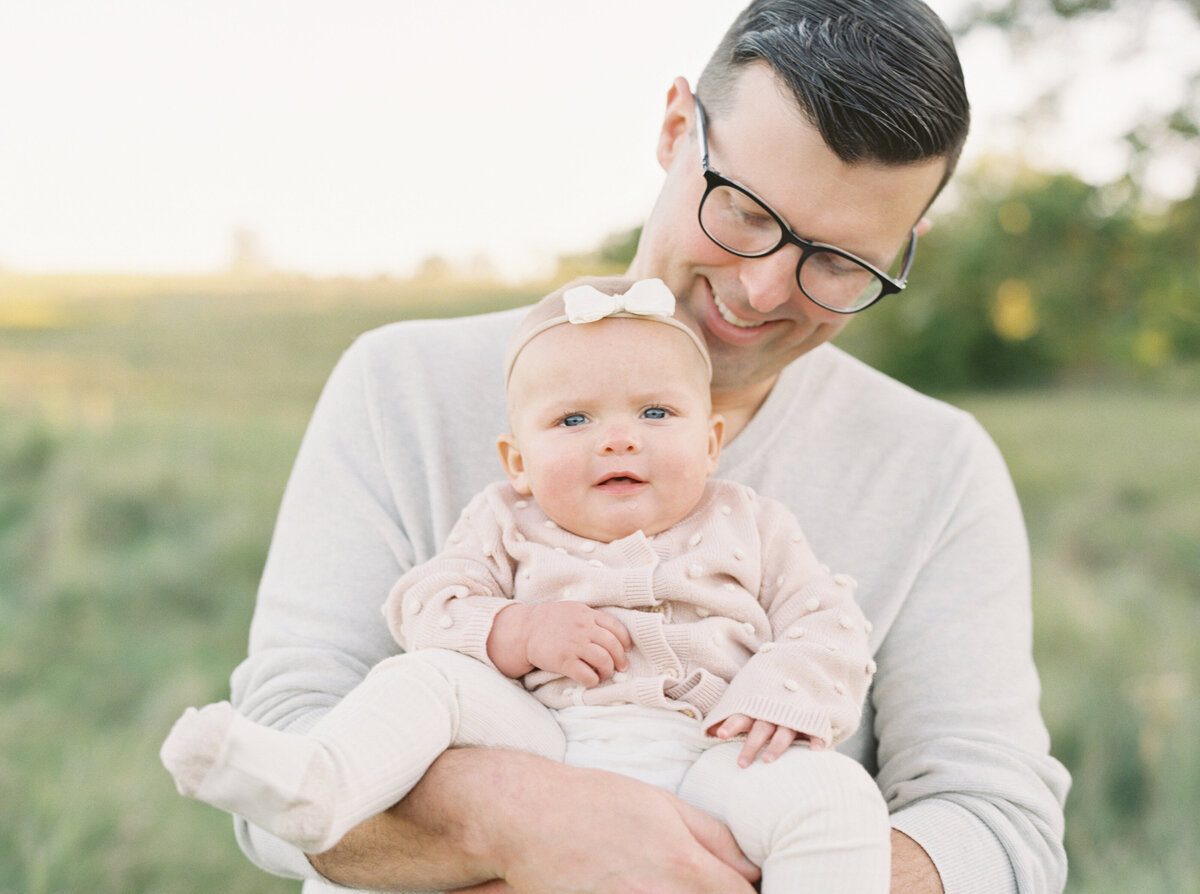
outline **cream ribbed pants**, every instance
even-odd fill
[[[832,894],[868,894],[888,891],[890,871],[889,823],[886,808],[874,782],[858,763],[836,752],[793,747],[771,764],[736,765],[741,741],[720,742],[705,736],[699,723],[673,711],[627,706],[546,709],[519,685],[475,660],[447,650],[423,650],[386,659],[304,736],[256,726],[225,707],[219,736],[184,715],[163,746],[163,758],[183,793],[238,814],[311,853],[329,848],[354,825],[390,807],[410,791],[433,761],[451,745],[515,748],[572,764],[621,772],[666,788],[726,823],[747,857],[763,869],[763,894],[794,894],[800,890]]]

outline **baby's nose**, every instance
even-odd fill
[[[605,453],[628,453],[637,452],[639,445],[636,436],[628,426],[622,425],[613,425],[606,429],[601,443],[602,449]]]

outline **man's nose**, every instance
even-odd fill
[[[797,280],[796,271],[801,254],[798,246],[786,245],[777,251],[764,257],[742,259],[739,274],[748,302],[752,308],[760,313],[768,313],[791,301],[798,301],[802,296]]]

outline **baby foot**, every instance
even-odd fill
[[[236,712],[227,701],[207,705],[199,710],[189,707],[174,725],[160,750],[160,759],[173,777],[180,794],[193,797],[217,760]]]
[[[238,815],[310,853],[318,853],[331,847],[341,837],[332,830],[336,786],[332,765],[318,741],[262,726],[238,714],[228,702],[219,702],[197,710],[189,707],[175,724],[160,750],[160,758],[175,780],[178,792]]]

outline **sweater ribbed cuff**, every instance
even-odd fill
[[[892,826],[918,843],[931,858],[941,878],[945,894],[1018,894],[1009,858],[996,836],[978,817],[959,805],[937,798],[925,798],[891,815]]]
[[[311,880],[321,880],[320,876],[300,849],[267,832],[239,817],[234,817],[235,836],[242,850],[253,863],[265,872],[285,878]]]

